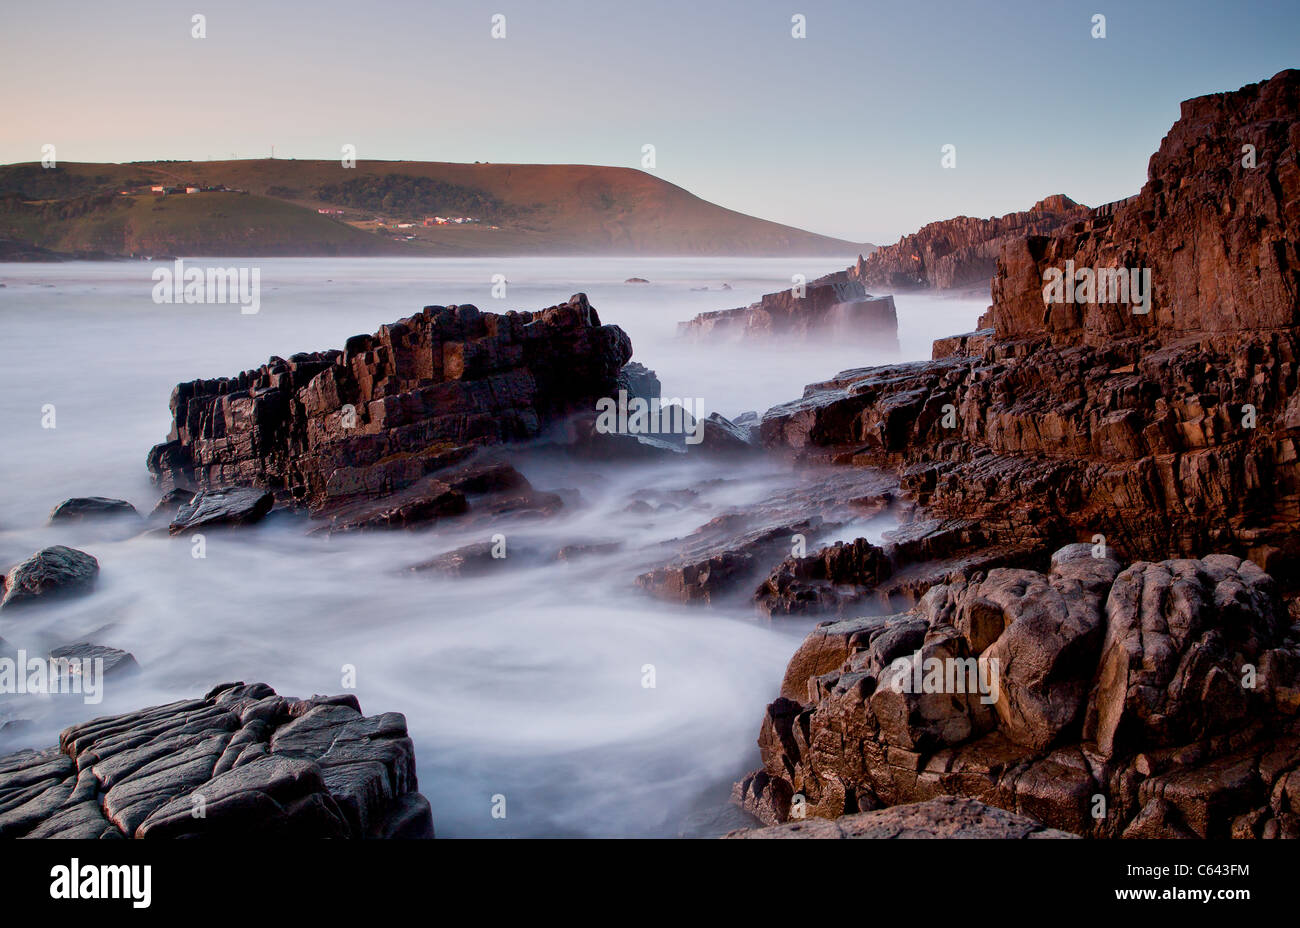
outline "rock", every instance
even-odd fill
[[[429,803],[418,793],[413,750],[402,714],[363,717],[353,696],[322,697],[300,700],[278,696],[265,684],[226,683],[198,699],[183,700],[127,714],[97,719],[64,730],[57,748],[23,751],[0,759],[0,837],[157,838],[294,838],[433,837]]]
[[[99,497],[84,497],[65,500],[53,509],[50,515],[50,523],[83,521],[81,520],[124,516],[139,517],[137,510],[128,501]]]
[[[660,381],[654,371],[637,362],[628,362],[622,369],[617,378],[618,387],[626,392],[629,398],[640,398],[649,401],[662,396]]]
[[[131,653],[114,648],[81,642],[53,648],[49,655],[52,660],[69,660],[77,673],[81,672],[85,664],[102,661],[100,673],[101,679],[110,675],[119,676],[139,671],[139,664]]]
[[[1220,555],[1123,566],[1113,555],[1098,557],[1093,545],[1075,544],[1056,551],[1046,573],[1020,569],[981,570],[930,590],[910,612],[823,624],[807,637],[788,665],[780,696],[769,707],[758,732],[763,768],[736,786],[735,801],[767,823],[787,821],[797,800],[808,815],[831,818],[860,810],[924,801],[940,795],[967,797],[1079,834],[1099,837],[1258,834],[1288,826],[1290,777],[1300,784],[1300,719],[1292,702],[1276,697],[1300,685],[1300,627],[1285,614],[1273,580],[1251,562]],[[1106,800],[1106,815],[1094,817],[1097,796]]]
[[[157,484],[211,490],[232,485],[259,487],[317,512],[329,506],[385,497],[492,444],[536,439],[546,427],[578,412],[591,413],[598,398],[616,395],[618,375],[631,355],[631,343],[619,327],[603,325],[582,293],[563,304],[538,312],[483,313],[473,306],[426,307],[422,313],[348,340],[343,349],[272,359],[259,369],[228,378],[179,384],[172,393],[173,425],[167,441],[151,450],[147,463]]]
[[[727,455],[748,454],[754,452],[757,447],[749,430],[739,426],[715,412],[702,420],[701,439],[697,447],[700,451],[717,455]]]
[[[512,564],[518,563],[498,552],[511,553],[504,546],[491,542],[481,542],[464,546],[444,553],[430,560],[411,565],[408,569],[415,572],[434,572],[452,576],[480,576],[492,571],[508,566],[507,561]]]
[[[888,553],[862,538],[850,543],[838,542],[809,556],[787,558],[777,566],[755,592],[754,599],[761,612],[770,617],[777,615],[830,613],[839,615],[866,602],[871,592],[894,571]]]
[[[886,809],[850,814],[834,820],[811,819],[797,820],[764,828],[735,831],[723,836],[730,839],[798,838],[923,839],[980,838],[986,839],[1075,838],[1072,834],[1047,827],[1031,818],[1002,810],[973,800],[945,796],[922,802],[901,805]]]
[[[151,511],[149,517],[150,521],[154,521],[170,523],[175,520],[181,508],[192,501],[195,495],[191,490],[175,487],[165,492]]]
[[[87,593],[93,590],[99,573],[99,562],[92,556],[79,550],[60,545],[43,549],[14,567],[4,578],[4,593],[0,608],[7,608]]]
[[[879,247],[849,270],[849,276],[867,287],[891,291],[922,288],[954,288],[973,285],[986,285],[995,273],[999,254],[1006,243],[1032,234],[1043,235],[1059,231],[1070,224],[1087,218],[1092,212],[1062,194],[1045,198],[1027,211],[990,219],[979,219],[963,216],[928,224],[914,234],[903,236],[897,244]]]
[[[636,585],[657,597],[683,603],[711,603],[719,598],[741,600],[752,592],[761,580],[794,549],[815,542],[817,537],[847,522],[861,518],[865,511],[880,511],[893,489],[892,477],[883,473],[808,470],[794,486],[775,492],[759,505],[723,512],[684,537],[663,544],[665,563],[636,577]],[[649,513],[656,509],[645,500],[637,500],[627,510]]]
[[[650,282],[648,280],[643,278],[637,277],[633,277],[625,280],[625,283],[630,284],[647,284]]]
[[[703,313],[678,326],[678,335],[695,338],[738,337],[773,337],[803,339],[812,337],[871,338],[874,344],[880,345],[882,338],[897,347],[897,315],[892,296],[873,297],[847,272],[838,272],[809,283],[801,295],[793,288],[766,295],[757,303],[741,308]]]
[[[1097,536],[1127,557],[1152,560],[1217,551],[1255,560],[1291,590],[1300,576],[1300,391],[1292,368],[1300,350],[1300,223],[1292,205],[1300,195],[1300,178],[1292,168],[1300,142],[1292,130],[1300,113],[1300,72],[1286,70],[1267,82],[1188,101],[1149,165],[1148,181],[1136,197],[1086,214],[1049,233],[1011,236],[1002,243],[992,288],[993,303],[975,335],[937,346],[933,361],[849,371],[806,388],[802,398],[766,411],[760,432],[766,448],[802,459],[899,469],[904,493],[930,517],[965,520],[980,527],[969,547],[949,555],[983,560],[1017,548],[1040,557],[1066,543]],[[1126,302],[1045,302],[1045,275],[1074,268],[1150,270],[1152,294],[1147,313]],[[1258,168],[1241,167],[1241,145],[1255,145]],[[887,259],[884,248],[866,260],[875,268]],[[854,276],[872,285],[878,278],[859,267]]]
[[[174,535],[203,528],[248,526],[260,521],[273,508],[274,495],[268,491],[239,487],[228,487],[219,489],[201,491],[179,508],[176,518],[170,523],[169,532]]]
[[[577,543],[562,546],[556,552],[555,559],[559,561],[572,561],[594,555],[611,554],[622,550],[624,544],[619,541],[611,541],[607,542]]]

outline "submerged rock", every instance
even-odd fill
[[[315,697],[303,701],[279,696],[265,684],[224,683],[199,699],[184,700],[127,714],[97,719],[64,730],[58,747],[0,757],[0,837],[143,838],[297,838],[434,837],[430,806],[418,791],[413,748],[401,713],[363,717],[354,696]]]
[[[70,661],[72,666],[77,672],[81,672],[81,668],[86,662],[102,661],[102,676],[130,674],[140,669],[133,654],[116,648],[80,642],[54,648],[50,653],[50,658],[57,661]]]
[[[4,593],[0,608],[8,608],[68,596],[85,594],[93,590],[99,574],[99,563],[94,557],[82,551],[61,545],[56,545],[44,549],[14,567],[4,578]]]
[[[50,523],[82,521],[88,519],[129,516],[139,518],[139,513],[132,504],[124,500],[99,497],[85,497],[81,498],[71,498],[61,503],[52,510],[50,516]]]

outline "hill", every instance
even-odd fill
[[[0,237],[60,252],[103,252],[120,255],[403,255],[588,254],[791,256],[856,256],[874,247],[811,233],[723,208],[640,170],[595,166],[360,161],[350,170],[335,161],[263,159],[201,162],[65,163],[48,170],[37,164],[0,165]],[[151,190],[158,185],[175,189],[165,195]]]

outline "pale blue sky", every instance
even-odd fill
[[[562,0],[366,0],[192,0],[188,3],[46,1],[6,5],[0,39],[0,162],[39,160],[41,145],[52,142],[64,162],[266,157],[337,158],[344,143],[356,144],[358,157],[447,161],[570,162],[639,166],[642,144],[657,146],[657,174],[723,206],[856,241],[889,242],[933,219],[1001,214],[1060,191],[1092,205],[1137,192],[1151,155],[1186,97],[1238,87],[1300,64],[1300,4],[1294,0],[1199,2],[1195,0],[1016,0],[1012,2],[821,0],[663,0],[594,2]],[[191,14],[207,16],[207,39],[191,39]],[[940,168],[942,145],[957,145],[957,169]],[[490,38],[493,13],[506,14],[507,38]],[[807,16],[807,39],[790,37],[793,13]],[[1092,14],[1106,14],[1107,38],[1090,37]]]

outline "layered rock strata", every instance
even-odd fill
[[[141,838],[211,837],[230,838],[421,838],[434,837],[430,807],[417,788],[413,747],[401,713],[363,717],[354,696],[319,697],[303,700],[279,696],[265,684],[224,683],[205,696],[79,724],[62,732],[59,745],[43,751],[23,751],[0,758],[0,837]]]
[[[596,399],[617,394],[620,372],[632,354],[630,341],[619,327],[603,325],[583,293],[565,303],[539,312],[483,313],[473,306],[427,307],[419,314],[348,340],[343,350],[297,354],[234,377],[179,384],[171,396],[173,425],[167,441],[150,450],[147,463],[158,485],[218,489],[232,486],[265,488],[291,503],[316,508],[386,496],[486,445],[537,438],[549,423],[575,412],[592,410]]]
[[[746,307],[703,313],[677,326],[679,335],[694,338],[768,338],[775,337],[799,339],[832,337],[870,340],[872,344],[885,350],[897,350],[897,315],[892,296],[874,297],[847,272],[838,272],[818,279],[803,286],[764,295],[761,300]]]

